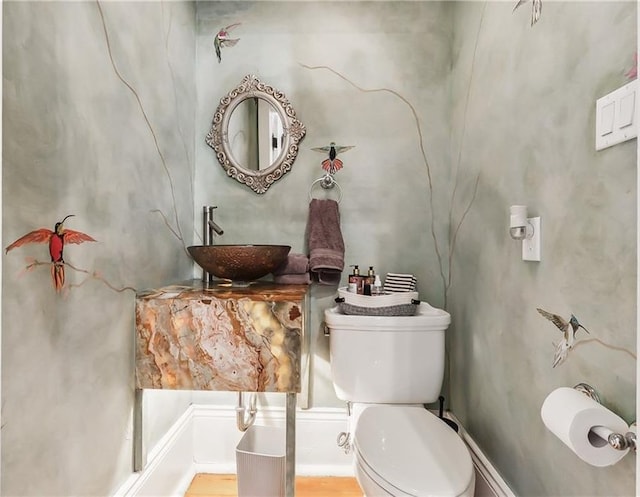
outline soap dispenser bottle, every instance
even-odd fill
[[[369,266],[367,277],[364,278],[363,285],[363,294],[368,295],[372,295],[372,288],[374,284],[375,280],[375,272],[373,266]]]
[[[349,275],[348,282],[348,290],[349,292],[361,294],[362,292],[362,282],[364,278],[360,273],[358,265],[353,265],[353,274]]]
[[[375,275],[376,277],[375,271],[373,266],[369,266],[368,274],[365,281],[366,284],[373,285],[375,281]]]

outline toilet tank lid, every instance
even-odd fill
[[[352,315],[342,314],[337,306],[324,311],[326,324],[331,329],[369,330],[376,331],[388,330],[391,331],[441,331],[446,330],[451,321],[451,315],[442,309],[435,308],[425,302],[421,302],[418,307],[416,314],[412,316],[374,316]]]
[[[357,454],[385,481],[411,495],[460,496],[467,489],[473,477],[473,463],[468,449],[458,434],[435,415],[420,407],[374,406],[364,410],[357,422],[354,441]]]

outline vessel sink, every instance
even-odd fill
[[[291,247],[284,245],[216,245],[206,246],[201,245],[197,246],[189,246],[188,251],[197,264],[209,273],[218,278],[230,280],[234,282],[250,282],[258,279],[270,273],[285,262]]]

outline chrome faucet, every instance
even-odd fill
[[[209,227],[213,229],[218,235],[223,235],[224,231],[224,230],[211,219],[209,219],[208,222]]]
[[[218,235],[223,235],[224,231],[218,224],[213,221],[213,212],[218,206],[203,206],[203,245],[213,245],[214,236],[214,232]]]
[[[203,245],[214,245],[214,233],[218,235],[223,235],[224,231],[218,224],[213,221],[213,213],[217,206],[205,206],[203,208],[203,230],[202,234],[203,238]],[[207,271],[203,269],[202,282],[213,281],[213,275],[207,273]]]

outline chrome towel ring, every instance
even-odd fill
[[[334,178],[332,174],[328,173],[323,176],[317,179],[311,184],[309,192],[309,201],[313,200],[312,192],[315,185],[319,184],[324,190],[331,189],[337,186],[338,196],[337,202],[340,203],[342,196],[342,190],[338,182]]]

